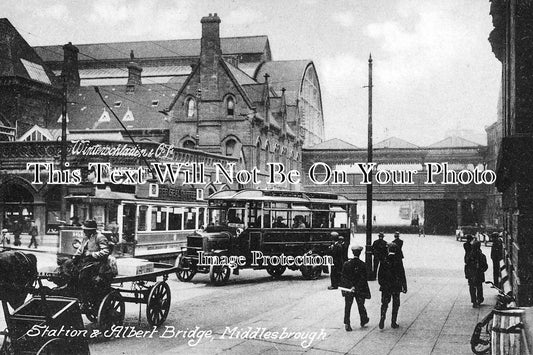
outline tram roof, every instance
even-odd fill
[[[355,204],[357,202],[349,200],[343,196],[327,193],[309,192],[280,190],[269,190],[247,189],[241,190],[224,190],[215,193],[208,198],[211,200],[240,200],[280,202],[321,203],[351,204]]]

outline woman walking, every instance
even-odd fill
[[[383,329],[389,304],[392,298],[392,305],[391,328],[398,328],[397,317],[400,305],[400,292],[407,293],[407,286],[405,272],[399,247],[393,243],[388,244],[388,254],[383,262],[381,263],[378,274],[378,281],[380,286],[381,296],[381,316],[378,328]]]

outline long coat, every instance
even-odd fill
[[[477,250],[474,249],[469,253],[465,256],[465,269],[464,267],[465,274],[465,278],[468,279],[469,283],[479,284],[485,281],[484,273],[488,268],[487,260],[484,254],[479,249]]]
[[[398,253],[394,254],[390,253],[381,264],[378,273],[378,280],[380,287],[380,291],[393,293],[397,293],[407,291],[407,285],[405,272],[403,264],[401,257]]]
[[[366,264],[358,258],[354,258],[345,262],[343,266],[341,278],[341,282],[340,286],[344,288],[355,288],[355,297],[362,297],[366,299],[370,299],[371,295],[368,283]]]
[[[330,255],[332,256],[334,265],[337,266],[338,264],[341,269],[343,265],[348,259],[348,244],[344,242],[335,242],[330,248]]]

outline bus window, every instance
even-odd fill
[[[226,214],[226,210],[222,209],[209,209],[209,224],[207,225],[214,226],[226,226],[227,224]]]
[[[247,225],[254,228],[258,228],[260,227],[261,217],[260,219],[261,208],[260,204],[257,204],[253,202],[251,202],[248,207],[248,223]]]
[[[272,216],[272,220],[273,222],[272,227],[275,228],[288,228],[289,226],[289,220],[288,211],[273,211]]]
[[[313,228],[330,228],[331,225],[330,220],[330,215],[329,211],[314,211],[312,216]]]
[[[151,226],[153,231],[161,231],[166,230],[166,220],[167,218],[166,207],[154,206],[152,207],[152,211]]]
[[[146,221],[148,206],[141,205],[140,207],[139,205],[139,212],[138,227],[138,231],[146,231],[147,229],[147,224],[146,226],[147,219]]]
[[[174,207],[175,208],[170,208],[169,213],[169,230],[182,230],[183,223],[182,219],[183,213],[182,208]]]
[[[332,206],[330,210],[332,211],[331,213],[332,227],[335,228],[347,228],[348,224],[348,215],[347,210],[339,206]]]
[[[228,226],[233,227],[244,227],[244,209],[238,208],[230,208],[228,211]]]

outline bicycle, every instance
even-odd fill
[[[491,352],[491,339],[493,327],[493,320],[495,311],[507,310],[516,308],[510,305],[516,301],[510,292],[506,293],[495,285],[490,280],[484,283],[491,285],[491,288],[495,288],[498,292],[497,301],[493,309],[478,323],[476,325],[470,341],[471,349],[474,354],[487,354]],[[519,323],[504,329],[500,330],[507,333],[520,333],[523,328],[523,323]]]

